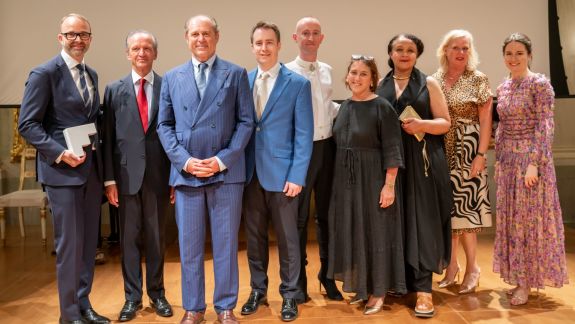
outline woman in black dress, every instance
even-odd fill
[[[443,146],[443,135],[449,130],[450,120],[447,105],[439,84],[434,78],[428,77],[415,68],[416,61],[423,51],[423,43],[415,36],[408,34],[401,34],[392,38],[388,45],[389,64],[392,69],[381,82],[376,92],[392,104],[400,118],[406,107],[411,106],[422,119],[410,117],[402,120],[402,139],[405,157],[405,169],[401,171],[398,177],[401,188],[400,195],[402,212],[405,229],[404,233],[407,289],[417,292],[417,301],[414,314],[419,317],[433,317],[434,309],[431,293],[433,272],[440,274],[450,261],[451,241],[451,223],[452,191]]]
[[[401,132],[397,116],[389,102],[374,93],[379,76],[376,65],[372,57],[354,55],[348,67],[346,85],[352,92],[352,97],[342,103],[333,127],[333,134],[337,147],[332,195],[329,215],[330,235],[329,258],[328,276],[343,283],[343,291],[356,293],[356,301],[368,300],[363,314],[369,315],[379,312],[383,305],[383,299],[388,290],[406,292],[403,252],[401,215],[396,200],[396,176],[399,168],[403,168],[403,150],[401,142]]]

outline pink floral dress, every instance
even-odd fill
[[[506,79],[497,89],[498,104],[497,109],[500,119],[495,138],[496,159],[495,178],[497,186],[496,233],[494,248],[494,272],[499,273],[507,284],[541,288],[545,286],[560,287],[568,282],[565,253],[563,219],[556,184],[556,178],[551,149],[554,130],[553,110],[554,100],[554,92],[548,80],[542,74],[532,74],[520,79]],[[527,188],[524,183],[525,172],[529,163],[537,165],[540,176],[537,184],[531,188]]]

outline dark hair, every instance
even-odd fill
[[[280,31],[278,27],[274,23],[263,21],[259,21],[252,29],[250,36],[250,41],[253,45],[253,36],[254,32],[258,29],[269,29],[273,30],[276,36],[278,44],[280,41]]]
[[[424,45],[422,41],[416,36],[412,34],[406,33],[401,33],[403,34],[398,34],[396,35],[389,41],[388,46],[388,55],[390,55],[393,49],[394,42],[398,39],[398,38],[403,37],[412,41],[413,41],[416,46],[417,50],[417,59],[423,53],[424,49]],[[393,70],[394,66],[393,61],[392,62],[391,57],[388,60],[388,64]]]
[[[518,42],[522,44],[526,47],[527,53],[530,54],[532,53],[532,45],[531,41],[527,35],[520,33],[513,33],[504,40],[503,46],[502,48],[503,54],[505,53],[505,49],[508,44],[512,42]]]
[[[376,62],[372,57],[360,55],[359,58],[352,58],[349,63],[348,66],[345,80],[345,84],[347,89],[351,90],[347,81],[347,76],[350,70],[353,63],[358,61],[362,62],[370,69],[371,77],[370,91],[374,92],[377,88],[379,78],[379,74]]]

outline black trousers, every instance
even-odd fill
[[[297,217],[298,197],[288,197],[282,192],[273,192],[264,190],[255,174],[244,193],[243,215],[247,239],[247,254],[251,278],[250,283],[252,290],[267,294],[268,284],[267,272],[269,261],[269,253],[268,230],[270,219],[274,228],[277,240],[280,266],[280,274],[281,282],[279,291],[283,298],[297,298],[301,294],[297,285],[300,268],[300,259],[297,226]]]
[[[148,296],[153,300],[165,296],[163,276],[165,243],[164,236],[166,219],[168,215],[169,205],[169,190],[159,190],[152,187],[144,180],[140,191],[134,195],[120,195],[119,200],[120,235],[120,244],[122,252],[122,273],[124,280],[125,299],[131,301],[142,301],[142,290],[143,282],[141,264],[143,256],[141,252],[145,255],[146,273],[146,287]]]
[[[330,138],[313,142],[313,150],[306,178],[306,184],[299,196],[298,217],[297,223],[300,247],[301,265],[300,274],[298,280],[298,285],[303,295],[300,299],[305,299],[307,292],[307,278],[305,268],[307,264],[307,257],[306,248],[308,236],[307,229],[308,220],[310,215],[310,205],[313,192],[314,195],[316,211],[315,215],[316,233],[319,249],[320,259],[324,268],[327,269],[328,256],[329,236],[328,215],[334,168],[334,162],[336,149],[334,139]]]
[[[406,264],[405,273],[406,271],[406,282],[408,290],[414,292],[423,292],[432,293],[432,278],[433,274],[430,270],[421,269],[417,270],[408,264]]]

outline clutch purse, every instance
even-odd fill
[[[401,114],[400,115],[398,120],[403,121],[408,118],[422,119],[412,106],[408,105],[408,107],[407,105]],[[414,135],[418,141],[422,141],[424,139],[425,133],[416,133]]]

